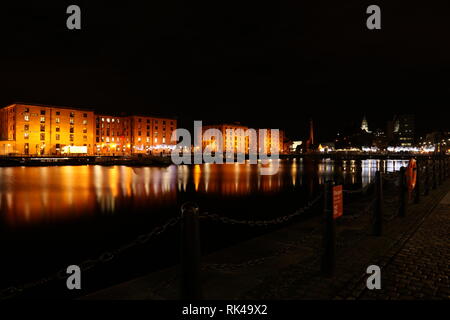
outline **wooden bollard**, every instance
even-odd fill
[[[200,279],[200,262],[201,254],[199,224],[199,208],[195,203],[189,202],[182,205],[181,210],[182,217],[181,224],[181,299],[186,300],[198,300],[202,298]]]
[[[323,242],[323,251],[321,263],[321,269],[324,276],[330,277],[334,275],[335,269],[335,260],[336,238],[335,221],[333,217],[332,198],[332,188],[333,184],[330,180],[324,183],[323,202],[324,225]]]
[[[400,169],[399,186],[399,216],[401,217],[405,217],[406,215],[407,197],[406,176],[406,169],[403,165]]]
[[[414,201],[416,204],[420,203],[421,191],[421,180],[422,172],[421,167],[422,163],[421,161],[419,162],[418,160],[418,163],[415,170],[416,170],[416,181],[414,193]]]
[[[375,198],[375,203],[373,221],[373,234],[376,236],[381,236],[382,234],[382,230],[383,208],[383,188],[382,173],[379,171],[377,171],[375,177]]]
[[[436,162],[434,158],[432,161],[432,177],[433,181],[432,188],[433,190],[437,189],[437,183],[436,166]]]
[[[430,173],[429,166],[429,162],[428,159],[425,163],[425,179],[424,190],[424,194],[425,196],[429,195],[430,187]]]

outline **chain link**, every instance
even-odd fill
[[[78,264],[78,265],[82,271],[86,271],[96,267],[100,264],[107,263],[113,260],[125,251],[136,246],[144,245],[152,239],[164,233],[168,228],[173,227],[181,220],[181,216],[177,216],[170,219],[162,225],[154,228],[149,233],[140,235],[133,241],[121,246],[117,250],[111,251],[106,251],[99,255],[97,259],[88,259]],[[24,291],[47,283],[56,280],[63,280],[67,278],[67,274],[66,269],[62,269],[50,276],[42,278],[42,279],[18,286],[12,286],[0,291],[0,300],[11,298],[18,295]]]
[[[268,220],[239,220],[219,215],[215,213],[210,213],[206,212],[201,215],[201,218],[205,218],[218,222],[226,224],[235,225],[247,225],[251,227],[264,227],[284,224],[289,221],[296,217],[301,215],[312,208],[322,197],[322,194],[321,194],[311,201],[304,207],[299,209],[293,213],[288,215],[283,216]]]

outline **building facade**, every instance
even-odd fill
[[[160,153],[170,150],[177,143],[170,140],[172,133],[177,127],[176,119],[141,116],[117,116],[101,114],[96,114],[91,110],[63,107],[45,106],[25,104],[13,104],[0,109],[0,155],[122,155]]]
[[[10,154],[29,155],[57,155],[74,153],[79,154],[93,154],[94,128],[94,112],[90,110],[22,104],[12,104],[0,110],[0,154],[6,155]]]
[[[280,130],[279,131],[278,139],[274,134],[273,136],[271,129],[256,129],[255,131],[249,130],[249,127],[238,124],[221,124],[217,125],[208,125],[202,127],[202,136],[203,134],[202,146],[203,150],[208,147],[211,151],[218,152],[243,153],[247,154],[252,153],[263,152],[269,154],[272,149],[279,153],[286,153],[290,146],[285,141],[284,131]],[[219,131],[222,137],[221,148],[219,148],[220,143],[214,135],[211,135],[209,129],[215,129]]]

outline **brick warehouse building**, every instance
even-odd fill
[[[100,114],[95,114],[93,110],[75,108],[25,104],[13,104],[0,109],[0,155],[68,155],[72,154],[87,155],[128,155],[136,153],[159,153],[170,149],[176,143],[170,141],[171,134],[177,127],[176,119],[141,116],[116,116]]]

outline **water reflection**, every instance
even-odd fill
[[[245,199],[250,196],[259,195],[264,199],[264,195],[282,193],[286,191],[306,190],[310,194],[314,194],[320,184],[327,180],[338,179],[346,185],[359,185],[364,186],[371,183],[376,171],[381,170],[388,172],[396,171],[403,165],[407,165],[407,161],[393,160],[334,161],[330,159],[316,160],[304,159],[279,160],[279,170],[276,175],[264,176],[259,174],[260,165],[240,164],[231,164],[217,165],[213,164],[160,168],[152,167],[136,168],[121,166],[106,167],[100,166],[30,167],[9,167],[0,168],[0,209],[2,221],[11,226],[16,226],[33,223],[42,223],[66,219],[75,219],[83,215],[111,214],[125,208],[129,213],[138,208],[176,207],[177,202],[182,195],[197,194],[212,198],[220,196],[221,201],[238,198]]]

